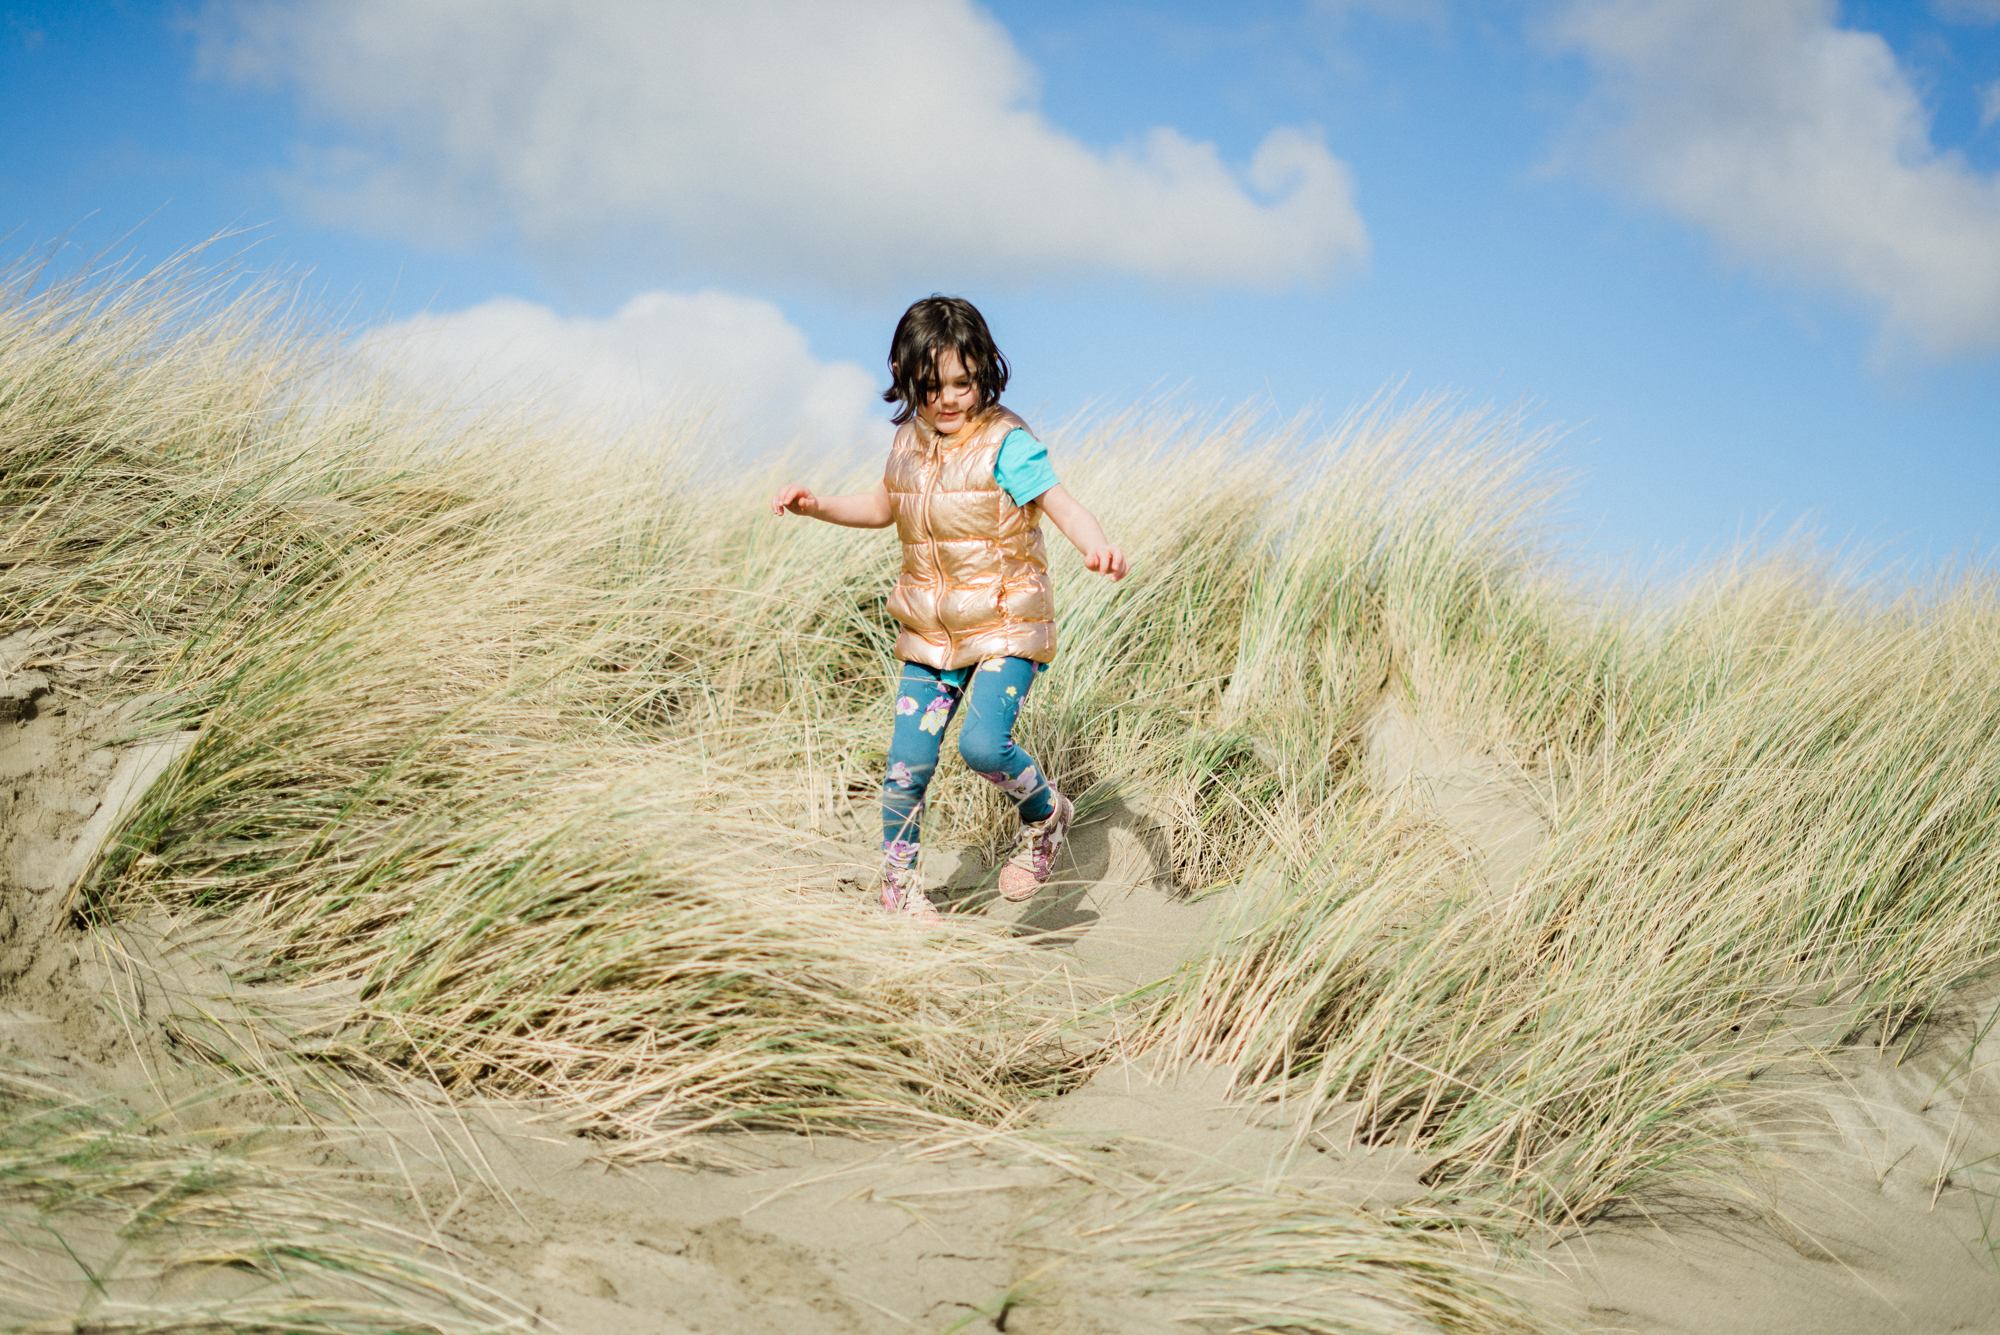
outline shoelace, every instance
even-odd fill
[[[1044,821],[1020,827],[1016,837],[1016,847],[1009,859],[1011,863],[1033,873],[1038,880],[1045,880],[1049,874],[1053,858],[1049,837],[1053,832],[1053,823],[1056,817],[1053,812]]]

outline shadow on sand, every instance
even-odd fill
[[[1102,919],[1091,903],[1091,892],[1108,880],[1175,893],[1170,845],[1165,831],[1145,812],[1114,796],[1097,800],[1087,793],[1079,802],[1079,813],[1056,863],[1050,883],[1023,905],[1011,926],[1012,934],[1045,948],[1068,947]],[[955,913],[1008,914],[1017,907],[999,897],[996,886],[1000,864],[988,864],[977,849],[960,850],[957,865],[931,896],[941,910]]]

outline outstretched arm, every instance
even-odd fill
[[[1044,511],[1064,535],[1083,555],[1086,568],[1120,581],[1128,572],[1129,565],[1121,550],[1110,542],[1096,518],[1058,484],[1036,499]]]
[[[773,514],[789,512],[813,517],[843,526],[876,529],[887,527],[893,519],[886,487],[879,486],[871,493],[820,497],[799,485],[789,485],[780,490],[772,501]]]

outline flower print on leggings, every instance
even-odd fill
[[[953,705],[952,697],[948,693],[940,691],[928,704],[919,723],[920,728],[926,733],[937,734],[941,733],[949,718]]]
[[[987,772],[982,775],[1009,797],[1017,802],[1023,801],[1043,786],[1043,781],[1034,764],[1029,764],[1017,775],[1010,777],[1002,772]]]

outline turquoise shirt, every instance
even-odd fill
[[[1058,484],[1044,445],[1026,430],[1017,428],[1009,433],[1003,440],[995,462],[995,479],[1017,504],[1024,507]]]

